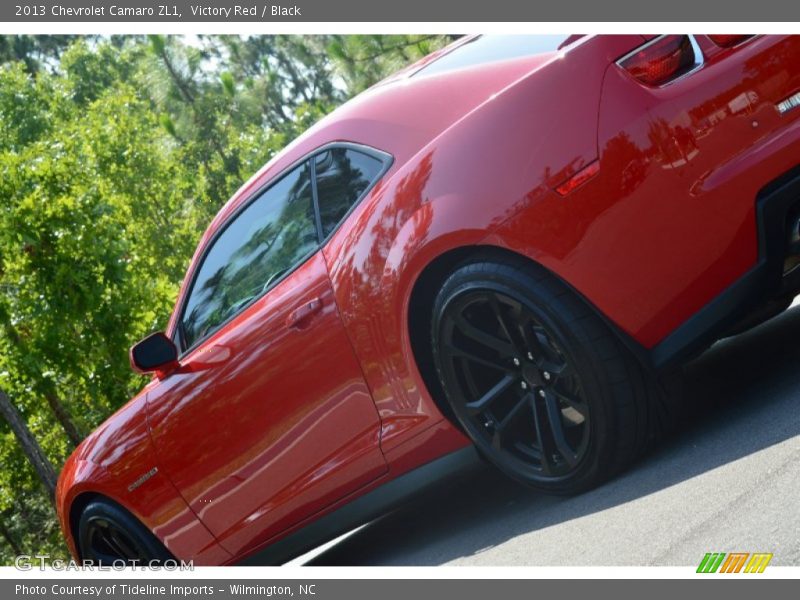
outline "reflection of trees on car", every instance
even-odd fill
[[[354,160],[377,163],[378,161],[363,154],[349,152],[344,148],[333,148],[318,155],[315,160],[317,184],[320,201],[320,213],[323,235],[327,235],[338,222],[350,206],[349,199],[359,197],[369,184],[369,179],[364,173],[363,165],[353,164]]]
[[[219,325],[260,294],[296,261],[313,250],[317,242],[314,221],[308,167],[301,167],[258,198],[238,218],[246,223],[256,220],[244,243],[231,254],[229,261],[203,282],[202,267],[198,276],[199,289],[197,298],[189,314],[183,321],[187,342],[191,343],[215,330]],[[288,192],[283,196],[283,182],[292,181]],[[272,218],[277,205],[281,208],[276,218]],[[220,239],[217,243],[223,247],[228,240]],[[225,238],[227,231],[219,237]],[[237,233],[230,232],[229,237]]]

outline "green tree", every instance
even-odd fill
[[[34,73],[48,65],[52,67],[57,65],[61,54],[76,36],[66,35],[0,35],[0,63],[5,63],[17,61],[21,61],[29,72]]]
[[[327,52],[335,66],[337,72],[342,78],[349,94],[359,93],[390,74],[441,48],[459,36],[427,35],[332,35],[327,45]]]

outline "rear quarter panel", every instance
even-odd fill
[[[487,90],[482,102],[396,168],[371,192],[324,249],[344,323],[359,357],[382,420],[382,447],[391,462],[406,452],[415,452],[419,463],[466,442],[452,427],[447,434],[411,440],[442,419],[416,368],[410,344],[407,321],[408,307],[413,284],[427,264],[446,251],[487,242],[487,234],[526,208],[550,200],[553,187],[597,158],[597,119],[602,79],[609,61],[642,42],[639,36],[598,36],[542,64],[504,88]],[[488,242],[505,245],[501,237],[493,237]],[[415,463],[403,458],[404,466]]]
[[[604,79],[598,130],[600,174],[566,198],[551,196],[510,220],[497,233],[505,244],[535,258],[569,282],[611,320],[645,348],[652,348],[757,263],[755,200],[760,188],[798,163],[797,113],[780,116],[774,105],[800,89],[800,36],[761,36],[731,50],[720,49],[704,36],[697,36],[707,60],[700,70],[659,89],[642,86],[616,65],[609,68]]]

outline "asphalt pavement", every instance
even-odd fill
[[[595,490],[572,498],[550,498],[520,486],[487,468],[463,480],[417,496],[412,503],[340,540],[304,556],[297,562],[319,565],[603,565],[680,566],[697,565],[706,552],[773,552],[772,565],[800,565],[800,306],[796,304],[786,313],[742,335],[721,341],[688,366],[684,394],[692,408],[690,417],[673,435],[627,472]]]

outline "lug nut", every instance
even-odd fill
[[[522,389],[526,389],[528,388],[528,384],[524,381],[523,380],[520,384]]]
[[[530,352],[527,353],[527,358],[532,361],[534,358],[532,353]]]
[[[545,371],[543,374],[544,379],[548,381],[551,379],[551,376],[549,372]]]
[[[545,391],[543,390],[539,390],[538,395],[543,398],[546,396]]]
[[[520,366],[520,360],[518,358],[514,358],[513,360],[513,364],[516,366]]]

